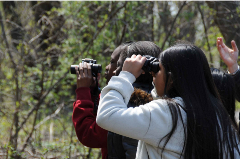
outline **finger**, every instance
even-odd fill
[[[222,45],[218,45],[218,49],[221,59],[223,59],[224,54],[223,53],[224,51]]]
[[[141,63],[145,63],[146,59],[147,61],[146,57],[141,57],[140,61]]]
[[[79,71],[77,66],[75,67],[77,78],[78,79],[80,79]]]
[[[137,59],[141,60],[142,56],[141,55],[137,55],[136,58]]]
[[[88,75],[87,73],[88,77],[92,78],[92,74],[91,65],[89,64],[87,64],[87,71]]]
[[[84,64],[80,63],[79,66],[79,71],[80,77],[83,77],[83,66],[82,65]]]
[[[216,44],[217,48],[220,43],[220,37],[217,37],[217,38]]]
[[[131,59],[135,59],[136,57],[136,55],[134,53],[131,57]]]
[[[220,53],[222,46],[220,43],[220,40],[218,40],[217,43],[217,48]]]
[[[85,77],[88,76],[88,65],[85,61],[83,64],[83,74]]]
[[[221,39],[220,37],[220,44],[224,50],[225,47],[227,47],[223,41],[222,37]]]
[[[130,61],[131,58],[127,57],[124,62],[125,64],[126,61]]]
[[[234,52],[238,52],[238,49],[236,44],[234,40],[231,41],[232,49],[233,47]]]

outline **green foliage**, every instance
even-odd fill
[[[240,102],[236,101],[236,110],[240,110]]]
[[[205,36],[205,32],[201,17],[198,12],[196,2],[189,2],[182,10],[173,25],[174,19],[183,2],[155,2],[131,1],[127,2],[121,1],[62,1],[58,2],[37,2],[33,7],[31,2],[13,2],[17,4],[13,9],[14,13],[7,12],[2,6],[3,1],[0,4],[5,19],[11,19],[12,23],[3,20],[3,22],[9,48],[7,48],[5,39],[0,37],[0,107],[0,145],[4,145],[4,153],[8,150],[10,155],[14,156],[14,154],[20,155],[25,158],[29,158],[33,157],[26,152],[22,153],[10,144],[10,133],[17,136],[18,143],[17,147],[19,148],[23,146],[29,134],[33,131],[26,148],[39,158],[46,158],[54,155],[60,158],[69,158],[74,155],[87,156],[89,148],[82,145],[78,140],[72,127],[72,105],[75,100],[76,76],[69,73],[69,67],[73,64],[79,64],[84,57],[96,59],[99,64],[102,64],[103,69],[101,77],[103,77],[105,71],[105,67],[109,64],[111,54],[117,46],[126,41],[154,40],[157,45],[164,48],[171,46],[177,40],[186,40],[194,43],[202,49],[203,49],[208,58],[209,53],[208,46],[210,46],[210,52],[214,57],[218,57],[218,53],[216,47],[216,37],[222,37],[221,32],[213,20],[216,13],[214,9],[209,8],[207,4],[201,2],[201,8],[205,17],[208,42]],[[17,39],[13,39],[11,31],[17,28],[15,23],[24,31],[24,37]],[[93,149],[90,155],[92,159],[98,157],[99,149]],[[55,111],[63,104],[65,105],[58,114],[44,121],[49,117],[55,113]],[[102,89],[105,85],[106,79],[100,78],[100,85]],[[53,137],[50,142],[50,128],[52,123],[53,125]],[[13,122],[18,122],[18,128]],[[38,124],[43,124],[38,127],[34,128]],[[18,115],[14,119],[14,113]],[[236,107],[240,108],[238,102]],[[15,19],[20,20],[20,24]],[[219,60],[213,62],[220,63]],[[2,37],[2,30],[0,30],[1,36]],[[162,46],[165,39],[166,43]],[[19,132],[15,131],[20,128]],[[47,9],[47,6],[52,9]]]

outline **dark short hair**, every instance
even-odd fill
[[[128,47],[124,48],[127,50],[125,51],[124,51],[120,57],[121,59],[122,57],[123,61],[128,57],[131,57],[133,54],[138,55],[150,55],[150,56],[158,58],[161,52],[161,49],[154,43],[150,41],[136,41],[138,42],[134,42],[128,43]],[[136,82],[151,83],[152,81],[152,76],[149,72],[145,72],[145,74],[141,74],[136,80]]]

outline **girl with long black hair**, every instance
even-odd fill
[[[240,153],[239,138],[237,130],[231,121],[227,112],[224,108],[218,95],[217,90],[214,84],[207,60],[202,50],[195,46],[190,44],[178,44],[169,48],[160,54],[159,63],[160,70],[156,73],[151,73],[155,79],[154,83],[157,94],[162,98],[134,108],[127,108],[126,106],[133,91],[132,83],[143,73],[142,67],[146,59],[140,55],[133,55],[125,61],[120,75],[112,78],[106,87],[102,90],[99,108],[98,109],[97,122],[99,126],[110,131],[139,140],[136,158],[143,159],[149,158],[152,159],[159,158],[172,159],[176,158],[195,159],[211,159],[240,158]]]

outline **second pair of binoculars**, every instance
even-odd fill
[[[147,59],[144,64],[142,68],[145,72],[152,72],[157,73],[160,69],[159,64],[159,60],[157,58],[147,55],[142,55]],[[101,64],[97,64],[97,61],[92,59],[86,58],[84,59],[82,59],[82,63],[86,62],[91,64],[91,66],[92,74],[96,76],[98,74],[96,73],[101,73],[102,69],[102,65]],[[70,71],[71,69],[71,74],[76,74],[76,72],[75,67],[79,68],[79,65],[71,65]]]
[[[87,58],[83,59],[82,58],[82,63],[86,62],[87,63],[91,64],[92,75],[95,76],[98,74],[96,73],[101,73],[102,69],[102,65],[101,64],[97,64],[97,61],[93,59]],[[78,70],[79,69],[79,65],[71,65],[70,69],[71,73],[72,74],[76,74],[76,72],[75,68],[76,66]]]

